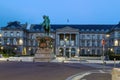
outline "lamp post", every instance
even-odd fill
[[[66,50],[66,45],[64,45],[64,57],[66,57],[65,48]]]
[[[90,51],[88,47],[88,58],[89,56],[89,51]]]
[[[103,63],[103,71],[105,68],[104,56],[105,44],[105,42],[106,44],[105,39],[102,39],[102,41],[103,53],[102,57]]]
[[[110,35],[108,34],[106,35],[108,48],[107,47],[108,52],[107,50],[107,55],[106,56],[107,60],[109,60],[109,56],[110,50],[110,45],[109,47],[110,43],[109,39]]]
[[[2,34],[0,34],[0,51],[2,49],[1,46],[1,40]]]

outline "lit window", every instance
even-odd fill
[[[22,45],[23,44],[23,40],[21,39],[19,39],[19,45]]]
[[[118,40],[115,40],[114,42],[114,46],[118,46]]]

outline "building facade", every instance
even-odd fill
[[[104,49],[105,51],[109,50],[115,53],[115,54],[119,54],[120,52],[120,24],[110,25],[72,25],[68,24],[70,25],[51,25],[51,31],[50,35],[54,40],[54,44],[53,46],[54,50],[54,54],[57,56],[71,57],[89,55],[87,56],[94,55],[102,55],[103,53],[103,47],[101,43],[101,42],[104,38],[105,42]],[[0,40],[1,48],[1,49],[5,49],[7,47],[13,47],[17,54],[27,55],[34,54],[35,54],[38,44],[37,40],[36,39],[37,36],[44,36],[44,30],[42,26],[37,24],[31,24],[30,26],[26,24],[20,24],[20,22],[16,21],[15,22],[11,22],[6,26],[1,28]]]

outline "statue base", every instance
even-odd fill
[[[52,49],[48,48],[38,48],[34,57],[34,61],[37,62],[49,62],[54,59],[54,56],[52,52],[53,52]]]

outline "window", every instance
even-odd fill
[[[86,38],[85,37],[85,35],[82,35],[82,39]]]
[[[92,49],[92,54],[95,55],[95,49]]]
[[[82,55],[85,55],[85,49],[82,49],[81,52]]]
[[[83,31],[84,31],[84,29],[80,30]]]
[[[81,46],[85,46],[85,40],[82,40],[81,42]]]
[[[7,39],[5,37],[4,42],[5,46],[7,43]]]
[[[99,48],[98,50],[97,48],[97,55],[101,55],[100,52]]]
[[[4,36],[7,36],[7,32],[4,32]]]
[[[17,32],[17,36],[20,36],[20,34],[21,33]]]
[[[92,46],[95,46],[95,40],[92,40]]]
[[[90,35],[87,35],[87,39],[90,39]]]
[[[34,34],[31,34],[31,39],[34,39]]]
[[[91,31],[94,31],[94,29],[91,29]]]
[[[10,44],[13,45],[13,39],[10,39]]]
[[[89,31],[89,29],[85,30],[88,31]]]
[[[95,30],[98,31],[99,31],[99,29]]]
[[[120,53],[120,49],[117,49],[116,52],[118,55]]]
[[[13,36],[13,32],[12,33],[11,31],[10,36]]]
[[[87,40],[87,46],[90,46],[90,40]]]
[[[97,38],[98,39],[100,39],[100,35],[98,33]]]

